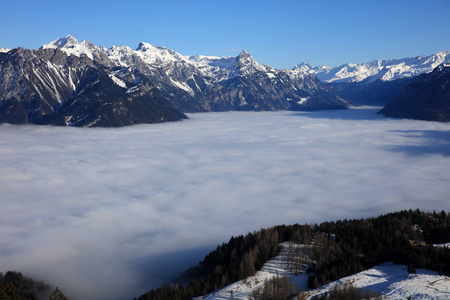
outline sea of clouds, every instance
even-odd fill
[[[0,271],[15,270],[43,279],[59,287],[72,299],[131,299],[172,278],[188,267],[197,263],[207,253],[231,237],[278,224],[307,223],[348,218],[364,218],[404,209],[450,210],[450,124],[385,118],[375,114],[378,108],[365,108],[351,110],[316,112],[238,112],[191,114],[190,119],[180,122],[109,129],[68,128],[44,126],[0,125]]]

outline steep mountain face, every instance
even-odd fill
[[[43,46],[36,50],[16,49],[0,52],[0,121],[14,123],[28,123],[79,126],[117,126],[178,120],[186,116],[179,111],[190,112],[244,110],[277,110],[281,109],[306,110],[347,108],[351,103],[342,98],[330,87],[324,84],[313,75],[297,70],[278,70],[258,63],[245,51],[236,57],[184,56],[172,50],[143,43],[135,50],[125,46],[114,46],[108,49],[102,46],[96,46],[85,40],[79,43],[73,36],[66,36]]]
[[[314,67],[306,63],[300,64],[294,67],[294,71],[298,69],[310,74],[317,76],[320,80],[333,86],[340,95],[358,103],[376,105],[384,105],[393,99],[408,83],[410,79],[421,74],[428,73],[441,64],[445,63],[450,61],[450,52],[443,51],[436,54],[428,56],[419,56],[411,58],[396,59],[383,61],[379,60],[361,64],[345,64],[338,67],[330,67],[324,66],[318,67]]]
[[[423,120],[441,121],[450,122],[450,64],[443,64],[434,69],[431,73],[418,76],[412,79],[410,83],[404,88],[396,98],[385,106],[379,113],[389,117],[408,118]]]
[[[69,55],[58,48],[44,48],[37,50],[27,50],[20,48],[14,49],[6,53],[0,53],[0,122],[46,124],[73,126],[102,126],[106,127],[180,120],[186,116],[174,108],[172,104],[147,80],[134,80],[142,77],[138,71],[127,68],[114,68],[101,64],[101,60],[93,60],[87,55]]]

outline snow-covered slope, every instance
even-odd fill
[[[412,296],[412,299],[450,299],[450,277],[446,276],[441,276],[432,271],[424,269],[418,269],[415,274],[408,274],[406,266],[396,265],[389,263],[385,263],[365,271],[341,279],[332,283],[326,285],[316,290],[309,291],[307,299],[311,299],[312,296],[319,295],[331,290],[334,285],[338,284],[342,285],[346,283],[350,283],[357,288],[367,289],[381,293],[383,299],[394,300],[402,300]]]
[[[254,289],[262,287],[264,283],[264,281],[272,278],[276,276],[286,276],[292,280],[292,282],[298,282],[300,290],[306,289],[308,276],[303,272],[298,275],[291,274],[288,270],[286,261],[288,256],[289,246],[290,243],[282,243],[283,248],[282,249],[277,257],[267,262],[260,271],[258,271],[255,275],[248,278],[232,284],[205,296],[196,298],[196,300],[207,300],[230,299],[231,294],[233,299],[240,300],[246,300],[250,298],[251,293]],[[294,245],[297,247],[310,247],[306,245]]]
[[[10,51],[12,49],[4,48],[0,48],[0,53],[5,53]]]
[[[309,74],[313,74],[318,77],[321,81],[328,83],[355,82],[360,82],[365,80],[369,83],[378,79],[385,81],[390,81],[417,76],[421,74],[430,72],[439,65],[450,61],[450,51],[444,51],[428,56],[421,56],[398,59],[384,60],[377,60],[360,64],[354,64],[350,63],[342,65],[338,67],[329,67],[325,66],[315,67],[305,63],[300,64],[294,67],[294,69],[299,69]]]
[[[355,288],[368,289],[374,292],[379,292],[383,297],[383,299],[394,300],[407,299],[408,295],[415,299],[450,299],[450,277],[446,276],[440,276],[435,272],[423,269],[417,269],[416,274],[408,274],[406,266],[396,265],[392,263],[386,263],[353,275],[341,279],[326,285],[318,289],[307,291],[307,284],[308,275],[304,272],[296,276],[288,271],[287,257],[290,243],[283,243],[283,248],[278,256],[265,264],[261,271],[246,279],[227,286],[210,294],[195,299],[198,300],[222,300],[229,299],[232,294],[233,299],[244,300],[249,300],[252,290],[262,287],[265,280],[281,275],[289,277],[292,283],[297,283],[300,291],[304,291],[305,300],[330,291],[336,284],[343,285],[350,282]],[[309,247],[305,245],[294,245],[298,247]]]

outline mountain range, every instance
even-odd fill
[[[225,111],[236,110],[278,110],[283,109],[298,110],[338,109],[350,107],[351,103],[338,95],[331,86],[324,84],[315,76],[299,70],[279,70],[260,64],[244,50],[237,57],[184,56],[170,49],[142,43],[134,50],[126,46],[114,46],[109,49],[95,45],[85,40],[81,42],[69,35],[34,50],[19,48],[0,51],[0,121],[11,123],[28,123],[73,126],[121,126],[142,123],[150,123],[179,120],[186,117],[183,112]]]
[[[295,66],[293,70],[301,70],[306,73],[315,75],[323,82],[332,85],[340,95],[350,100],[361,104],[374,105],[385,105],[395,98],[411,79],[421,74],[428,73],[432,71],[440,65],[450,62],[450,51],[441,51],[439,53],[427,56],[421,56],[398,59],[384,60],[376,60],[360,64],[353,64],[349,63],[336,67],[321,66],[319,67],[312,66],[307,63],[302,63]]]
[[[307,63],[298,64],[294,68],[282,70],[258,63],[248,52],[242,51],[237,57],[193,56],[184,56],[170,49],[142,42],[135,50],[125,46],[114,46],[108,49],[103,46],[97,46],[86,40],[80,42],[71,35],[55,40],[35,50],[0,48],[0,122],[46,124],[83,127],[100,126],[106,127],[180,120],[187,117],[184,113],[215,111],[303,110],[340,109],[360,104],[385,106],[400,95],[403,100],[398,100],[383,111],[387,116],[410,117],[418,119],[448,121],[447,113],[439,110],[436,105],[422,97],[422,105],[412,92],[418,90],[415,78],[431,72],[437,68],[441,71],[444,64],[450,62],[450,52],[443,51],[433,55],[399,59],[380,60],[359,64],[345,64],[338,67],[314,67]],[[402,109],[406,102],[418,106],[414,114],[410,108]],[[410,87],[415,81],[416,89]],[[446,104],[440,106],[445,110]]]

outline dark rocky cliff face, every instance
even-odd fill
[[[404,118],[408,118],[421,120],[442,121],[446,122],[450,121],[450,65],[447,64],[436,67],[431,73],[421,75],[415,78],[402,90],[398,96],[384,107],[379,113],[389,117]]]
[[[19,124],[27,123],[85,127],[98,126],[108,127],[115,126],[123,126],[142,123],[155,123],[180,120],[187,117],[175,108],[148,80],[143,80],[133,83],[133,78],[140,74],[128,68],[118,69],[110,68],[85,56],[69,56],[58,49],[27,50],[19,48],[0,54],[0,122]],[[118,72],[122,77],[121,82],[128,82],[130,88],[121,87],[115,83],[111,76]]]

